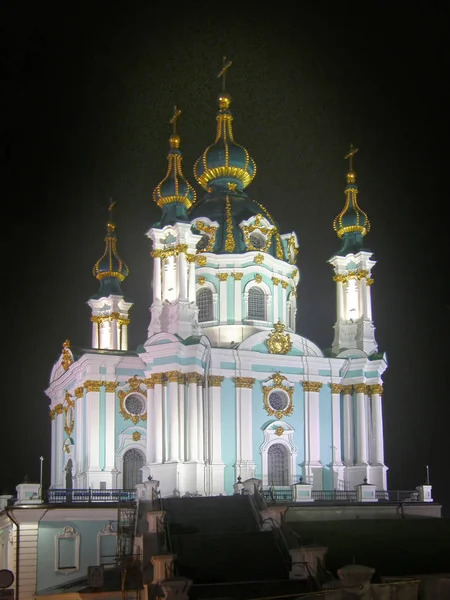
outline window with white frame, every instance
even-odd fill
[[[213,298],[212,291],[208,288],[198,290],[197,295],[197,305],[199,310],[198,317],[198,322],[205,322],[213,320]]]
[[[72,526],[66,526],[61,533],[56,536],[55,553],[55,571],[58,571],[66,573],[74,571],[79,569],[80,553],[80,535]]]
[[[257,287],[253,287],[249,289],[248,298],[248,311],[247,318],[250,320],[266,320],[266,300],[265,295],[263,290]]]

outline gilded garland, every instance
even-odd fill
[[[269,335],[265,342],[271,354],[287,354],[291,350],[292,346],[292,341],[289,334],[285,332],[285,325],[278,321],[274,326],[273,331]]]
[[[125,420],[130,420],[136,425],[140,420],[147,421],[147,412],[145,411],[140,414],[130,414],[126,409],[125,402],[128,397],[133,394],[138,394],[142,397],[142,401],[146,403],[146,389],[141,389],[141,385],[145,385],[145,381],[134,376],[128,380],[128,390],[121,390],[117,393],[120,404],[120,412]]]

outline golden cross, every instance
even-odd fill
[[[222,68],[218,76],[218,78],[222,77],[222,81],[223,91],[225,91],[226,87],[226,73],[232,64],[232,61],[226,59],[224,55],[223,60]]]
[[[113,218],[112,213],[116,203],[110,197],[110,203],[108,209],[109,214],[110,212],[110,220],[109,218],[110,223],[113,223]]]
[[[175,134],[177,133],[176,129],[177,125],[177,121],[180,116],[182,112],[180,109],[179,110],[175,104],[174,108],[174,112],[172,117],[169,122],[169,123],[173,125],[173,134]]]
[[[345,155],[344,159],[349,159],[349,164],[350,170],[353,170],[353,157],[359,150],[359,149],[354,147],[353,144],[350,144],[350,148],[349,152]]]

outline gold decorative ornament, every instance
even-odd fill
[[[232,272],[231,274],[233,278],[237,281],[238,281],[242,280],[243,274],[244,276],[243,272]]]
[[[237,189],[237,185],[236,183],[228,182],[228,187],[229,191],[235,192]]]
[[[278,426],[275,430],[275,434],[278,436],[284,435],[283,434],[285,430],[282,426]]]
[[[288,240],[287,246],[288,250],[289,261],[291,264],[295,264],[297,260],[298,248],[295,242],[295,236],[293,235],[292,234]]]
[[[146,421],[147,417],[147,414],[145,410],[139,415],[132,415],[126,410],[125,403],[127,398],[131,395],[139,395],[144,407],[146,406],[146,390],[141,389],[141,385],[145,384],[144,380],[137,377],[135,374],[132,378],[128,379],[128,389],[120,390],[118,391],[117,395],[119,399],[119,409],[121,414],[125,420],[131,420],[135,425],[141,420]]]
[[[164,374],[162,373],[154,373],[151,378],[156,386],[156,384],[162,384],[164,380]]]
[[[140,386],[145,382],[141,379],[139,379],[135,374],[132,378],[128,379],[128,384],[131,392],[140,392]]]
[[[287,288],[289,284],[287,281],[283,281],[282,279],[281,284],[281,285],[283,289],[287,289]]]
[[[260,265],[264,262],[264,257],[262,254],[258,254],[254,257],[253,261],[255,264]]]
[[[180,372],[178,371],[171,371],[165,373],[166,378],[169,383],[178,383]]]
[[[366,285],[370,285],[369,286],[373,284],[374,283],[374,279],[373,278],[369,278],[367,279],[366,280]]]
[[[154,383],[155,383],[152,376],[148,378],[145,378],[144,380],[144,384],[147,388],[148,389],[154,389]]]
[[[218,227],[216,226],[211,226],[204,223],[203,221],[199,220],[193,224],[195,228],[203,233],[208,236],[208,243],[206,247],[197,252],[212,252],[215,244],[216,238],[216,234]]]
[[[204,276],[199,276],[198,279],[198,284],[200,285],[204,285],[206,281],[206,277]]]
[[[208,379],[208,380],[210,387],[221,387],[222,383],[224,380],[224,376],[214,375],[210,375]]]
[[[119,384],[118,382],[109,381],[105,381],[107,382],[104,382],[105,388],[107,393],[114,393]]]
[[[70,342],[67,338],[67,340],[65,340],[63,344],[61,364],[64,370],[68,370],[68,369],[73,362],[73,356],[70,350]]]
[[[229,198],[227,195],[226,200],[225,208],[226,212],[226,233],[225,250],[228,252],[233,252],[235,249],[235,243],[233,235],[233,227],[232,216],[231,203]]]
[[[342,384],[334,383],[330,383],[332,394],[340,394],[343,388],[343,386]]]
[[[303,381],[302,384],[305,392],[319,392],[323,385],[321,382],[320,382]]]
[[[292,346],[292,341],[289,334],[285,332],[285,325],[278,321],[274,326],[273,331],[269,335],[265,342],[271,354],[287,354],[291,350]]]
[[[364,393],[364,395],[367,391],[368,386],[366,384],[362,383],[358,383],[353,386],[354,388],[355,393],[359,394]]]
[[[186,260],[190,263],[195,262],[196,260],[197,255],[193,254],[186,254]]]
[[[198,255],[196,255],[196,261],[199,266],[202,267],[206,266],[207,260],[206,256]]]
[[[132,437],[133,441],[138,442],[141,438],[141,433],[137,431],[134,431],[132,435]]]
[[[254,279],[256,282],[257,283],[261,283],[262,281],[262,275],[260,274],[256,274],[254,278]]]
[[[84,387],[87,393],[88,392],[99,392],[101,387],[102,387],[103,383],[102,381],[94,380],[88,380],[84,382]]]
[[[278,286],[280,282],[280,279],[276,277],[272,277],[272,281],[275,286]]]
[[[383,393],[383,385],[381,384],[373,384],[368,386],[369,389],[369,393],[371,396],[375,394],[380,395],[384,394]]]
[[[74,394],[76,398],[82,398],[84,394],[84,390],[83,386],[82,386],[75,388]]]
[[[260,223],[263,218],[262,214],[256,214],[254,223],[248,226],[242,226],[242,230],[244,235],[244,240],[248,250],[251,251],[256,251],[260,250],[263,252],[267,252],[271,242],[272,236],[276,229],[273,225],[269,228]],[[264,240],[264,247],[260,248],[255,247],[252,242],[251,235],[255,231],[260,233]]]
[[[293,279],[295,279],[298,274],[298,269],[296,269],[298,268],[294,269],[290,277]]]
[[[191,372],[193,373],[187,373],[185,374],[186,382],[189,384],[195,384],[199,383],[199,374],[195,372]]]
[[[227,281],[229,274],[227,273],[219,273],[216,275],[218,279],[222,282]]]
[[[352,395],[353,393],[353,385],[343,385],[342,390],[345,395]]]
[[[340,282],[344,284],[351,279],[355,279],[360,280],[369,277],[369,270],[354,270],[349,272],[345,274],[338,274],[333,277],[334,282]],[[365,284],[368,284],[368,281],[374,281],[367,279]]]
[[[297,297],[297,293],[295,289],[291,291],[290,296],[291,298],[295,298]]]
[[[64,449],[67,454],[70,454],[70,445],[66,442],[64,445]]]
[[[243,388],[252,389],[255,382],[255,378],[249,377],[235,377],[234,380],[236,388]]]
[[[269,416],[274,416],[279,420],[284,416],[288,416],[292,414],[294,409],[293,400],[294,387],[289,385],[285,376],[278,372],[276,372],[269,378],[273,381],[267,385],[263,385],[263,391],[264,407]],[[281,392],[286,398],[286,406],[282,409],[274,409],[270,403],[270,395],[276,391]]]
[[[185,374],[181,373],[179,373],[178,382],[180,385],[184,385],[186,383],[186,379]]]

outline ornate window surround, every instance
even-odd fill
[[[272,310],[272,293],[270,287],[264,281],[258,282],[255,280],[249,280],[245,286],[243,291],[244,301],[244,310],[243,314],[244,316],[243,321],[245,324],[249,324],[269,326],[271,324]],[[265,299],[265,312],[266,320],[260,320],[248,319],[248,304],[249,290],[254,287],[261,289],[264,293]]]
[[[192,222],[192,228],[198,230],[201,235],[208,235],[209,241],[206,247],[196,251],[199,253],[213,252],[214,247],[216,239],[216,233],[220,225],[217,222],[213,221],[206,217],[202,217],[197,219],[193,224]]]
[[[273,415],[280,420],[283,416],[287,416],[291,415],[294,409],[293,402],[294,385],[289,382],[286,377],[277,372],[271,376],[269,380],[263,383],[263,389],[264,407],[270,417]],[[281,391],[288,397],[288,402],[285,408],[281,410],[275,410],[271,407],[269,399],[270,395],[273,391]]]
[[[271,242],[273,234],[276,232],[276,227],[269,222],[263,215],[257,214],[249,219],[240,223],[240,226],[243,232],[245,243],[248,251],[267,252]],[[263,247],[254,247],[251,241],[251,234],[255,232],[258,233],[264,237],[265,243]]]
[[[209,326],[218,323],[218,312],[217,308],[218,304],[218,293],[216,288],[213,283],[205,279],[206,280],[202,280],[202,283],[197,282],[195,291],[196,295],[196,304],[198,292],[206,288],[211,290],[212,294],[212,313],[213,319],[208,321],[203,321],[199,322],[199,326]]]
[[[76,531],[74,527],[70,526],[65,526],[62,532],[57,534],[55,538],[55,571],[68,574],[80,569],[80,534]],[[62,568],[59,565],[59,561],[60,545],[61,541],[67,539],[75,539],[75,547],[74,566],[69,568],[66,567]]]
[[[288,461],[289,468],[288,481],[293,482],[296,472],[296,463],[298,450],[294,442],[295,429],[289,424],[279,420],[269,422],[263,432],[264,436],[264,440],[260,447],[260,451],[262,459],[262,476],[263,486],[267,486],[271,484],[268,480],[268,453],[270,446],[277,443],[285,446],[288,450],[289,462]]]
[[[145,428],[140,426],[134,426],[128,428],[119,435],[117,451],[116,452],[116,464],[119,468],[119,472],[117,474],[117,488],[122,490],[123,484],[123,459],[126,452],[131,449],[136,449],[143,453],[144,457],[146,457],[146,442],[147,432]],[[133,438],[133,434],[136,432],[142,433],[140,439],[136,441]]]

